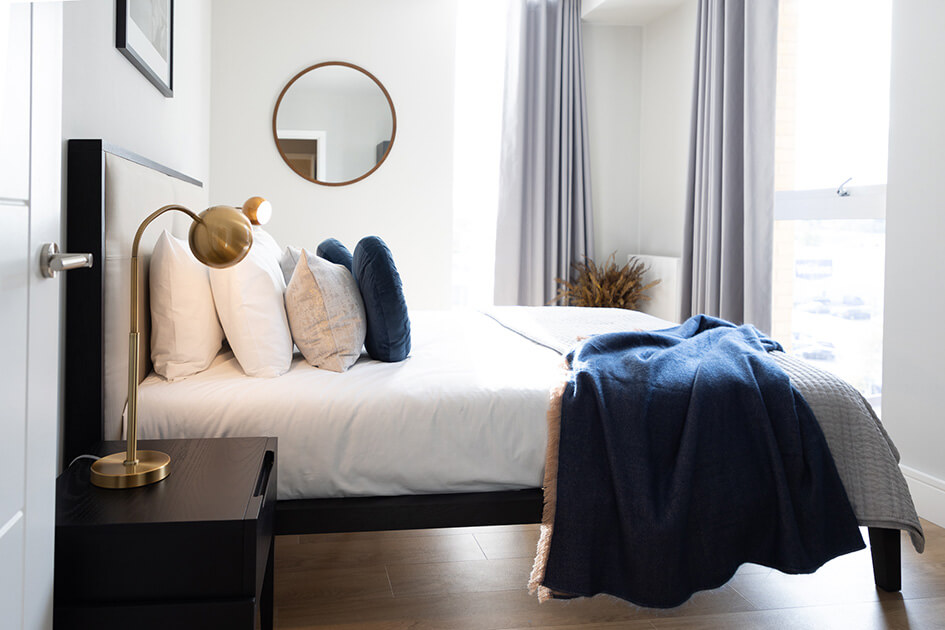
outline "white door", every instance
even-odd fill
[[[5,629],[51,628],[55,489],[57,463],[59,402],[60,279],[45,279],[39,271],[40,253],[43,243],[60,241],[61,113],[61,7],[60,3],[36,4],[0,0],[0,113],[0,621]]]

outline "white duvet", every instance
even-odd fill
[[[486,491],[539,487],[542,481],[546,435],[546,413],[551,385],[560,379],[561,355],[508,330],[482,313],[454,311],[450,312],[411,312],[413,352],[405,362],[390,364],[374,361],[363,355],[349,371],[339,374],[311,367],[297,354],[288,373],[276,378],[245,377],[230,351],[222,353],[206,371],[173,384],[152,373],[139,389],[139,439],[241,436],[278,436],[278,495],[280,499]]]

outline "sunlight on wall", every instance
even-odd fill
[[[499,166],[505,69],[508,2],[504,0],[460,0],[457,7],[456,60],[455,75],[453,224],[452,279],[452,301],[454,306],[486,306],[493,304],[495,233],[498,199]]]

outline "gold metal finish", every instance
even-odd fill
[[[168,211],[177,210],[186,213],[194,222],[190,230],[189,241],[192,252],[199,261],[211,267],[224,268],[236,264],[246,256],[252,244],[252,228],[246,216],[230,206],[214,206],[197,215],[183,206],[167,205],[148,216],[139,227],[133,241],[131,263],[131,300],[130,317],[127,430],[127,452],[111,454],[96,461],[92,466],[91,481],[96,486],[115,489],[139,487],[162,480],[169,474],[169,455],[156,451],[137,451],[137,423],[138,377],[140,354],[138,322],[139,266],[138,251],[141,237],[145,229],[154,219]]]
[[[195,223],[190,227],[189,242],[192,252],[201,263],[214,268],[226,268],[239,262],[247,255],[252,244],[252,227],[248,218],[233,207],[220,205],[209,208],[200,214]]]
[[[93,463],[91,470],[91,480],[94,485],[105,488],[120,489],[144,486],[161,480],[168,476],[169,470],[170,457],[164,452],[144,450],[137,452],[137,463],[130,465],[125,461],[126,453],[116,453],[100,459]]]
[[[241,208],[244,215],[248,217],[250,221],[253,225],[265,225],[270,220],[272,213],[272,208],[271,203],[259,196],[253,196],[246,200]]]

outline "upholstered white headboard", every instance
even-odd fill
[[[121,438],[121,417],[127,398],[128,334],[130,323],[130,260],[133,237],[142,220],[156,209],[168,204],[180,204],[199,213],[207,207],[207,193],[204,188],[111,153],[105,153],[105,227],[104,280],[105,370],[104,439],[117,439]],[[139,245],[140,266],[143,279],[138,312],[143,361],[140,365],[139,382],[150,372],[150,313],[147,288],[150,254],[157,239],[164,229],[185,239],[191,220],[182,213],[174,212],[163,215],[148,227]]]
[[[66,319],[65,458],[103,439],[121,439],[121,419],[127,396],[128,340],[130,325],[130,258],[133,238],[141,221],[160,206],[177,203],[200,213],[208,204],[207,191],[199,181],[127,151],[98,140],[70,140],[68,152],[67,202],[67,245],[69,251],[92,252],[95,257],[93,268],[66,275]],[[139,308],[139,323],[143,359],[139,379],[144,377],[150,369],[150,312],[148,304],[148,264],[154,243],[164,228],[181,237],[186,236],[190,221],[184,214],[175,212],[164,215],[151,224],[144,234],[139,249],[143,279]]]

